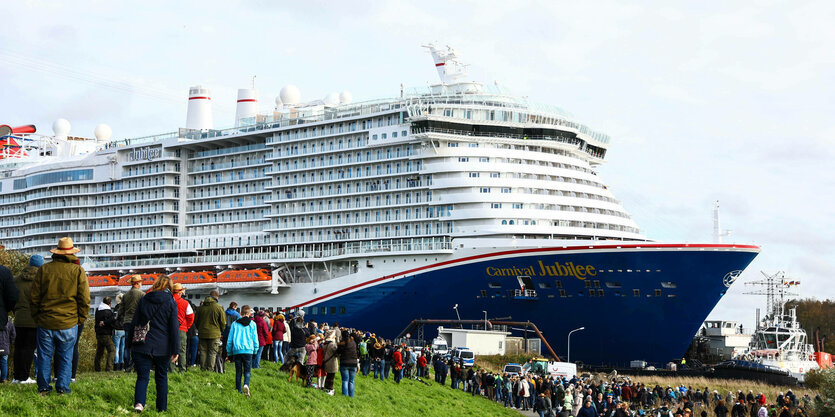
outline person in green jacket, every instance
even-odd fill
[[[125,334],[125,338],[133,338],[133,333],[132,320],[137,307],[145,294],[140,288],[143,279],[137,274],[130,276],[129,281],[132,288],[122,296],[122,301],[118,304],[117,319],[121,321]],[[124,368],[125,372],[131,372],[133,363],[130,349],[125,349],[124,360]]]
[[[226,315],[221,305],[218,302],[219,294],[216,290],[211,292],[209,297],[206,298],[196,312],[195,322],[197,327],[199,340],[198,349],[198,360],[202,370],[212,370],[221,344],[221,335],[226,326]]]
[[[14,310],[14,322],[16,337],[14,345],[15,349],[13,361],[14,365],[14,372],[13,383],[34,383],[30,376],[36,345],[36,325],[31,315],[29,301],[32,283],[40,266],[42,266],[44,261],[41,255],[32,255],[29,260],[29,264],[15,280],[20,296]]]
[[[37,379],[38,391],[43,395],[47,395],[51,390],[52,358],[56,354],[56,390],[62,394],[70,394],[69,386],[72,369],[73,349],[77,339],[78,326],[86,321],[90,306],[90,296],[86,272],[80,267],[80,261],[74,254],[80,251],[68,236],[60,239],[56,249],[52,249],[52,261],[40,267],[31,286],[30,301],[31,315],[37,325],[38,362]]]

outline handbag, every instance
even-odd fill
[[[163,305],[160,305],[144,325],[135,326],[133,329],[132,340],[132,344],[136,345],[140,345],[145,343],[148,333],[150,329],[150,322],[156,315],[159,311]]]

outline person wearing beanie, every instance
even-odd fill
[[[20,296],[14,310],[15,314],[14,323],[16,335],[14,343],[15,350],[13,358],[14,370],[12,383],[20,383],[31,384],[36,382],[31,377],[31,372],[36,346],[36,325],[31,315],[29,301],[30,292],[32,283],[38,270],[44,262],[42,255],[32,255],[29,260],[28,266],[13,280]]]

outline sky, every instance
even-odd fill
[[[269,110],[282,85],[297,84],[305,101],[323,98],[328,92],[350,90],[355,101],[397,96],[400,88],[437,83],[435,68],[421,45],[432,41],[454,46],[469,65],[471,80],[500,85],[533,101],[560,106],[588,125],[613,137],[600,174],[649,238],[671,242],[712,242],[712,202],[720,200],[723,229],[732,230],[725,243],[755,243],[763,250],[709,316],[753,324],[755,309],[766,300],[747,294],[743,282],[761,278],[760,271],[785,271],[801,283],[800,297],[835,298],[831,276],[835,270],[835,168],[835,17],[835,1],[620,2],[608,1],[432,1],[340,2],[216,1],[172,2],[50,1],[0,2],[0,15],[5,16],[0,47],[0,124],[36,124],[40,132],[50,133],[53,120],[63,116],[72,123],[71,135],[90,136],[98,123],[109,123],[116,139],[171,132],[185,125],[188,87],[201,84],[212,89],[215,128],[232,127],[237,88],[249,87],[255,75],[263,111]]]

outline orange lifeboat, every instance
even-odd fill
[[[267,269],[251,269],[249,270],[230,270],[221,272],[218,276],[217,281],[217,287],[225,289],[242,289],[269,288],[271,284],[272,276],[271,272]]]
[[[163,274],[155,273],[150,274],[138,274],[143,278],[140,289],[145,290],[149,289],[152,284]],[[118,283],[120,291],[129,291],[131,287],[129,280],[132,276],[137,274],[130,274],[123,276],[119,279]]]
[[[195,272],[177,272],[169,275],[173,282],[182,284],[184,286],[188,289],[211,288],[215,288],[217,285],[217,277],[214,271],[199,271]]]
[[[90,292],[94,294],[99,293],[113,292],[118,291],[118,276],[114,275],[92,275],[88,277],[88,283]]]

